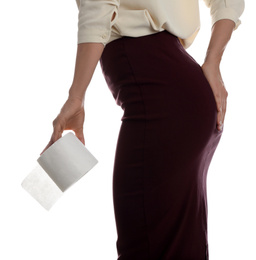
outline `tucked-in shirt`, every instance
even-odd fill
[[[155,33],[166,30],[178,37],[184,47],[187,48],[192,44],[200,28],[199,0],[109,0],[76,0],[79,12],[78,15],[78,22],[77,43],[93,42],[102,43],[104,46],[110,42],[123,36],[139,37]],[[203,0],[208,8],[209,6],[212,25],[219,20],[224,19],[229,19],[235,22],[234,30],[237,29],[241,22],[239,18],[243,12],[244,8],[244,0]]]

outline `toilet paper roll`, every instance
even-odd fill
[[[37,201],[47,210],[50,210],[51,208],[57,201],[62,195],[63,193],[55,183],[49,176],[41,167],[40,165],[37,165],[28,176],[24,179],[22,183],[22,187]]]
[[[70,132],[58,140],[45,151],[37,160],[40,165],[56,184],[63,192],[69,188],[73,184],[77,181],[87,172],[98,162],[97,160],[74,134]]]
[[[24,180],[22,183],[22,187],[26,190],[45,208],[49,210],[52,206],[61,196],[63,192],[64,192],[82,177],[99,162],[97,160],[89,151],[74,134],[70,132],[59,139],[46,150],[37,160],[39,164]]]

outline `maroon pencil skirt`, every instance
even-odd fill
[[[117,235],[116,246],[119,260],[208,260],[209,256],[207,232],[207,190],[206,183],[208,169],[212,158],[221,137],[222,132],[216,129],[217,111],[215,99],[211,88],[203,73],[200,65],[186,52],[177,37],[165,30],[154,34],[137,37],[122,37],[107,44],[100,59],[101,68],[108,86],[116,102],[123,110],[122,121],[116,147],[113,174],[113,198]]]

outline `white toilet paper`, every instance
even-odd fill
[[[65,191],[82,177],[99,162],[97,160],[88,150],[74,134],[70,132],[59,139],[52,145],[39,157],[37,161],[40,164],[22,181],[22,187],[34,197],[45,209],[49,210]]]
[[[42,166],[38,165],[33,170],[23,181],[22,183],[22,187],[33,197],[47,210],[49,210],[62,195],[63,193],[49,176],[41,167]]]

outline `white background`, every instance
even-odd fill
[[[48,259],[82,260],[116,259],[116,233],[112,201],[112,172],[116,142],[121,121],[122,109],[117,106],[107,86],[99,64],[86,93],[85,110],[86,115],[84,129],[86,146],[100,162],[94,168],[64,194],[48,213],[21,186],[21,182],[37,164],[37,158],[50,139],[52,131],[52,123],[66,99],[73,77],[77,43],[77,17],[78,11],[75,1],[51,0],[37,1],[27,0],[19,1],[0,1],[0,17],[1,39],[0,43],[1,127],[1,183],[0,194],[1,204],[0,227],[0,259],[9,260],[17,259],[36,260]],[[233,34],[224,54],[221,67],[222,75],[229,94],[225,126],[221,141],[217,149],[208,172],[208,201],[209,251],[211,260],[227,260],[256,259],[255,243],[256,235],[256,213],[255,208],[256,188],[256,166],[255,162],[256,132],[255,114],[256,110],[255,69],[255,14],[256,4],[251,0],[246,2],[246,8],[241,18],[242,24]],[[187,51],[202,65],[210,35],[210,17],[209,10],[200,0],[201,16],[201,29],[192,46]]]

